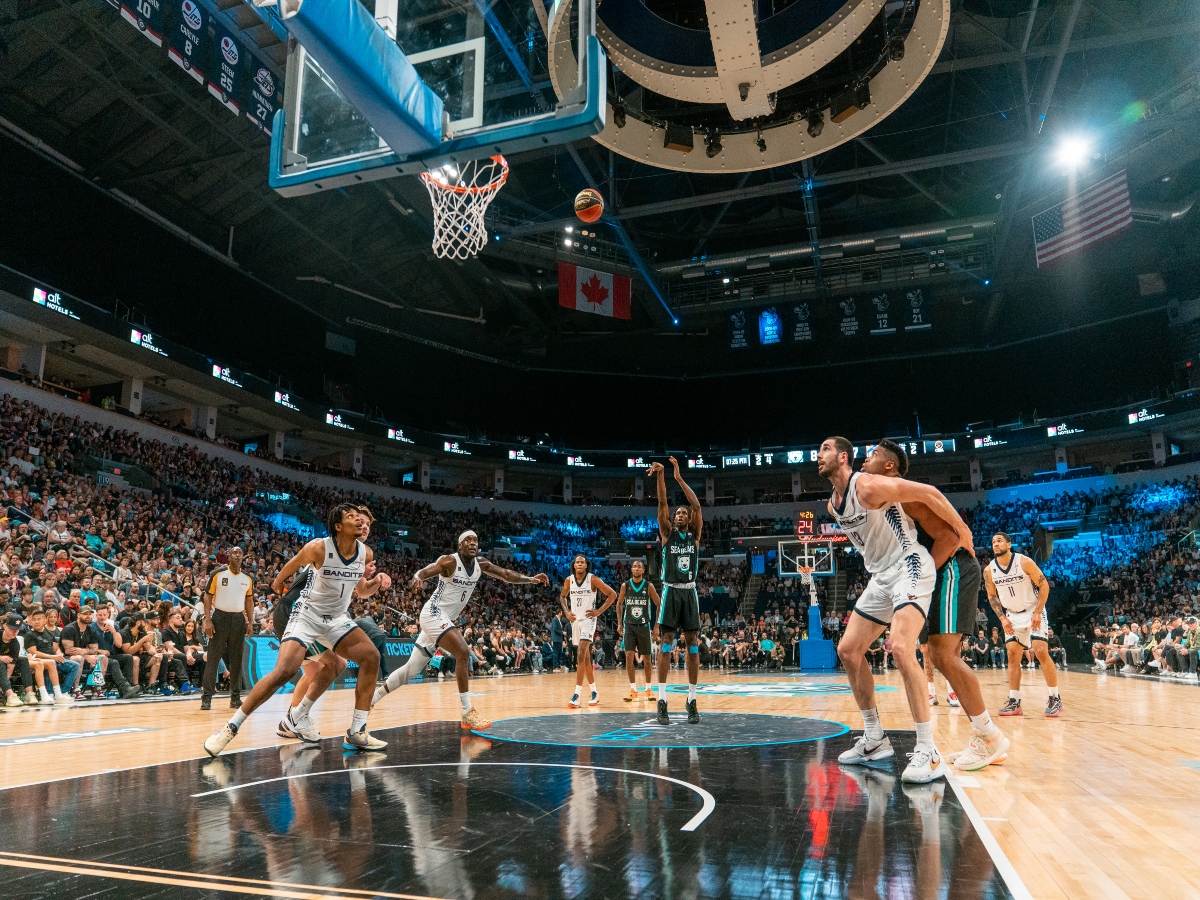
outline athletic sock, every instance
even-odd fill
[[[989,713],[986,709],[980,716],[968,716],[975,731],[983,735],[988,736],[997,729],[991,718]]]
[[[688,689],[688,701],[692,702],[696,700],[697,690],[697,684],[689,684]]]
[[[355,709],[352,716],[352,721],[350,730],[351,734],[356,734],[365,730],[369,713],[369,710],[363,710]]]
[[[233,714],[230,720],[230,724],[239,729],[248,717],[248,715],[239,707]]]
[[[55,698],[62,696],[61,686],[59,685],[52,685],[52,693]]]
[[[881,726],[877,707],[867,710],[862,710],[861,713],[864,723],[864,736],[869,740],[876,741],[884,738],[884,732]]]
[[[44,686],[39,689],[41,699],[46,700],[50,699],[50,694]]]
[[[935,695],[936,693],[935,683],[932,681],[928,681],[928,695]]]
[[[1010,690],[1009,695],[1009,699],[1014,699],[1019,701],[1021,698],[1019,690]]]
[[[915,722],[916,736],[916,748],[933,749],[934,745],[932,735],[932,722]]]
[[[293,721],[300,721],[307,717],[315,701],[305,697],[301,701],[294,709],[294,714]]]
[[[464,714],[470,711],[471,707],[471,702],[469,693],[459,693],[459,697],[462,708]]]
[[[1056,698],[1060,695],[1057,687],[1049,687],[1049,696],[1052,698]]]
[[[664,702],[666,701],[666,682],[661,682],[657,685],[658,699],[659,701]]]

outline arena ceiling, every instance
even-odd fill
[[[0,0],[1,180],[15,212],[4,224],[6,260],[78,293],[134,302],[160,329],[200,343],[220,341],[219,327],[187,318],[159,284],[130,274],[172,267],[138,257],[136,228],[167,228],[179,239],[178,265],[227,266],[252,279],[240,292],[287,297],[299,307],[295,321],[272,319],[279,329],[325,327],[359,339],[356,379],[368,380],[367,368],[405,384],[432,369],[485,385],[500,370],[511,383],[562,381],[545,399],[565,404],[596,377],[613,373],[672,378],[722,376],[735,403],[734,375],[844,374],[846,362],[912,368],[943,357],[959,368],[1004,371],[1003,357],[986,351],[1046,334],[1071,334],[1081,348],[1131,333],[1128,316],[1162,308],[1162,296],[1143,297],[1136,275],[1160,275],[1170,295],[1195,290],[1196,227],[1187,213],[1200,186],[1200,103],[1194,49],[1200,18],[1193,4],[1163,0],[954,0],[947,40],[932,73],[898,111],[859,138],[801,163],[746,174],[708,175],[653,168],[616,155],[592,140],[520,155],[493,209],[494,241],[480,258],[459,264],[432,258],[429,200],[415,179],[399,179],[285,200],[266,186],[268,139],[197,89],[165,55],[99,0]],[[932,334],[891,348],[827,346],[771,356],[729,353],[725,323],[730,311],[764,305],[770,279],[802,281],[815,308],[832,308],[856,286],[879,278],[900,272],[929,289],[936,323]],[[1054,157],[1063,140],[1081,134],[1089,141],[1085,169],[1127,169],[1138,225],[1110,251],[1039,274],[1034,266],[1029,216],[1061,199],[1065,173]],[[558,309],[556,264],[560,259],[634,274],[634,316],[627,324]],[[216,0],[211,8],[282,81],[285,47],[250,9],[236,0]],[[561,244],[575,192],[591,184],[609,198],[608,225],[568,252]],[[80,219],[78,210],[112,202],[137,212],[143,221],[125,237]],[[1169,360],[1160,354],[1127,391],[1146,394],[1169,379]],[[934,273],[911,264],[926,248],[945,249],[953,263]],[[65,255],[57,237],[69,233],[72,241],[108,242],[107,252]],[[785,262],[755,271],[763,247],[778,248]],[[846,249],[873,243],[875,254],[865,261]],[[361,403],[387,406],[379,396],[359,390]],[[1161,324],[1145,328],[1147,342],[1162,340]],[[820,244],[820,270],[805,250]],[[1067,401],[1089,402],[1082,386]]]

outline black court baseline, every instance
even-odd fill
[[[797,743],[733,747],[582,747],[500,741],[465,733],[453,721],[378,731],[390,744],[385,754],[343,754],[337,741],[249,750],[210,760],[192,760],[20,787],[0,792],[0,820],[11,824],[0,863],[5,898],[151,897],[438,898],[542,897],[553,898],[713,897],[838,898],[865,895],[993,900],[1029,896],[1000,855],[1003,877],[972,817],[949,785],[902,786],[897,775],[913,735],[893,732],[898,761],[876,770],[840,768],[835,757],[852,743],[849,733]]]

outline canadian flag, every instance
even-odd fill
[[[560,306],[584,312],[627,320],[631,318],[630,302],[631,292],[631,281],[629,277],[560,262],[558,266],[559,278],[559,300]]]

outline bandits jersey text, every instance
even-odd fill
[[[859,473],[851,475],[841,507],[830,503],[834,519],[863,557],[865,567],[869,573],[875,574],[892,568],[914,553],[928,558],[928,552],[919,542],[915,523],[898,502],[890,503],[879,509],[869,510],[862,506],[857,497],[857,481]]]
[[[366,546],[356,539],[354,554],[348,559],[341,557],[334,537],[325,537],[322,563],[311,570],[298,600],[310,612],[317,615],[340,616],[347,612],[356,586],[364,575],[366,562]]]
[[[432,594],[427,602],[434,605],[451,620],[456,620],[469,601],[481,576],[481,570],[478,557],[473,560],[473,568],[469,573],[459,553],[452,554],[456,564],[454,573],[449,577],[440,574],[437,583]]]
[[[1015,551],[1011,553],[1010,565],[1006,568],[1001,568],[995,558],[990,562],[988,568],[991,579],[1001,603],[1006,610],[1017,612],[1031,610],[1037,605],[1037,598],[1032,580],[1024,570],[1022,564],[1023,556]]]
[[[584,577],[582,584],[577,582],[574,574],[568,576],[569,594],[569,609],[575,615],[577,619],[581,617],[588,611],[595,608],[596,591],[592,584],[591,574],[587,573]]]

